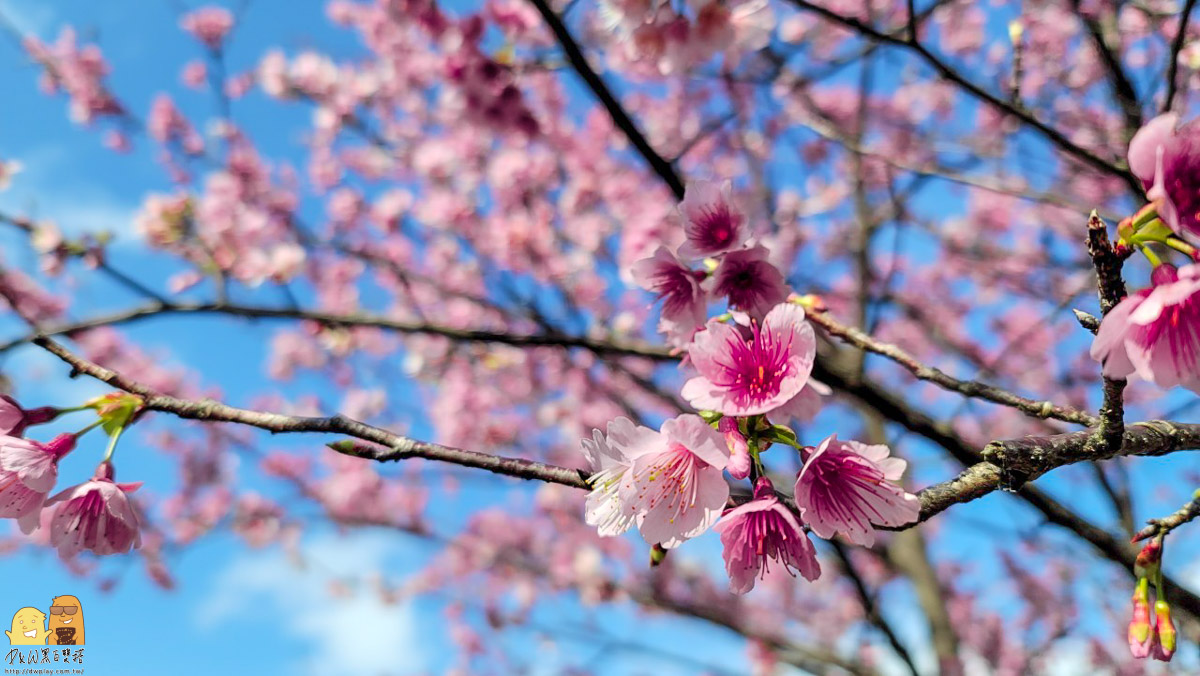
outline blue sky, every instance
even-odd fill
[[[233,673],[404,674],[443,670],[450,662],[450,644],[442,634],[441,602],[431,597],[385,607],[369,594],[356,594],[347,601],[331,603],[327,582],[362,569],[379,569],[396,579],[418,568],[432,552],[426,543],[375,530],[347,535],[319,527],[307,533],[302,544],[309,566],[298,569],[280,549],[249,550],[224,533],[208,537],[171,559],[180,585],[166,592],[149,583],[135,558],[104,561],[98,578],[81,579],[69,574],[49,551],[26,549],[0,557],[0,579],[13,580],[0,591],[0,618],[23,606],[47,607],[52,596],[71,593],[83,599],[88,638],[86,670],[90,674]],[[170,190],[148,144],[138,138],[134,153],[120,157],[101,147],[99,133],[69,123],[64,99],[36,93],[34,70],[10,41],[0,38],[0,91],[9,93],[0,104],[0,159],[19,158],[27,168],[0,198],[0,209],[52,218],[71,233],[109,229],[118,236],[110,259],[160,283],[176,268],[164,257],[141,253],[133,243],[131,220],[145,192]],[[100,3],[0,0],[0,9],[22,29],[52,40],[65,20],[75,24],[86,39],[99,41],[114,68],[111,87],[141,115],[157,92],[168,89],[195,120],[202,120],[213,111],[209,98],[179,85],[179,67],[202,54],[176,27],[180,3],[127,0]],[[542,611],[542,625],[578,623],[580,639],[548,646],[531,631],[511,635],[514,652],[536,657],[537,673],[555,673],[566,664],[595,665],[587,636],[598,627],[625,641],[661,636],[664,654],[655,656],[612,649],[602,656],[604,673],[694,673],[696,664],[679,658],[689,654],[738,673],[742,651],[734,637],[695,624],[671,625],[662,620],[641,620],[635,629],[624,610],[592,613],[567,598]],[[169,318],[130,327],[129,334],[148,346],[170,346],[171,358],[222,387],[232,404],[258,389],[265,377],[266,341],[272,327],[224,320]],[[228,58],[233,72],[252,68],[267,44],[291,51],[313,46],[339,57],[356,54],[353,34],[329,27],[320,3],[253,0],[243,16]],[[937,549],[977,562],[961,583],[980,590],[995,574],[996,534],[1030,528],[1066,542],[1009,498],[997,495],[958,509],[938,525]],[[0,370],[15,381],[18,395],[29,404],[77,402],[104,390],[91,382],[67,380],[63,366],[35,349],[21,349],[4,358]],[[310,113],[302,106],[280,106],[255,93],[234,103],[234,114],[270,157],[301,162],[296,143]],[[178,480],[170,462],[139,450],[136,434],[120,450],[121,479],[147,481],[145,490],[163,493]],[[529,486],[500,481],[470,500],[436,510],[435,522],[450,532],[474,506],[528,497]],[[95,312],[126,306],[134,299],[111,284],[93,277],[74,291],[80,307]],[[1069,467],[1041,484],[1110,525],[1113,521],[1094,496],[1071,494],[1084,469]],[[1140,519],[1175,507],[1191,489],[1181,482],[1165,493],[1145,496],[1139,504]],[[1153,476],[1186,468],[1187,457],[1136,461],[1134,472],[1144,487]],[[5,265],[35,266],[21,237],[0,229]],[[945,477],[949,466],[926,448],[914,482],[919,486]],[[102,449],[82,449],[63,462],[63,477],[84,477]],[[911,598],[899,591],[890,593],[886,610],[913,634]],[[312,440],[261,437],[262,448],[309,452],[320,445]],[[1169,557],[1175,572],[1198,579],[1186,566],[1195,551],[1182,540]],[[282,492],[244,466],[235,467],[244,483],[271,495]],[[318,393],[316,382],[300,378],[285,390],[289,396]],[[716,563],[715,538],[695,543],[694,553]],[[1110,579],[1111,569],[1081,571],[1081,584]],[[830,413],[813,425],[814,430],[836,429],[842,421]],[[1004,608],[1006,593],[1002,585],[988,590],[989,602]],[[1096,593],[1125,599],[1127,588],[1097,588]],[[0,336],[16,335],[19,325],[0,322]],[[117,582],[108,592],[97,587],[101,578]],[[228,339],[212,350],[212,331]],[[417,420],[414,435],[428,432]]]

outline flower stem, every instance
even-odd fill
[[[1154,267],[1158,267],[1163,264],[1160,258],[1147,246],[1143,245],[1139,245],[1139,249],[1151,264]]]
[[[115,452],[116,445],[126,426],[123,425],[117,428],[111,436],[110,436],[108,445],[102,462],[109,462]]]
[[[104,422],[98,419],[89,424],[75,433],[76,438],[82,437],[86,433],[99,426]]]

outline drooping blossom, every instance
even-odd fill
[[[890,457],[890,451],[886,445],[869,445],[850,440],[840,442],[835,434],[823,440],[809,455],[797,477],[795,488],[795,499],[804,520],[819,537],[830,538],[837,532],[841,532],[854,544],[871,547],[875,540],[874,525],[896,527],[915,522],[919,515],[920,504],[917,498],[891,482],[900,479],[907,461]]]
[[[687,414],[665,421],[660,432],[637,426],[622,417],[610,423],[607,438],[596,431],[592,440],[584,440],[584,451],[596,473],[591,480],[594,488],[588,499],[586,518],[603,535],[619,534],[636,524],[646,542],[671,548],[707,530],[719,517],[729,495],[729,488],[722,475],[730,455],[721,435],[698,416]]]
[[[15,437],[21,437],[27,427],[42,424],[55,419],[60,411],[54,407],[43,407],[27,410],[23,409],[17,401],[6,395],[0,395],[0,434]]]
[[[694,181],[688,184],[683,200],[679,206],[687,239],[678,251],[686,259],[693,259],[717,256],[742,247],[748,238],[745,215],[733,201],[731,182]]]
[[[702,274],[687,267],[665,247],[659,247],[651,257],[637,261],[632,268],[632,276],[638,285],[656,294],[663,302],[658,329],[667,336],[671,343],[680,346],[686,345],[697,330],[703,326],[707,313],[707,297],[701,284]]]
[[[742,417],[767,413],[785,404],[799,393],[807,382],[815,359],[816,345],[813,329],[805,320],[804,309],[792,304],[780,304],[770,311],[761,324],[752,323],[750,339],[745,338],[737,328],[715,320],[710,321],[705,330],[697,334],[689,349],[691,360],[700,375],[685,382],[681,394],[691,405],[701,410],[715,410],[725,415]]]
[[[713,295],[726,297],[731,307],[748,312],[752,317],[761,317],[773,307],[784,301],[788,294],[788,287],[782,274],[767,258],[767,250],[760,245],[751,248],[734,251],[724,255],[714,275]]]
[[[232,27],[234,21],[232,13],[225,8],[209,6],[201,8],[187,14],[180,21],[180,27],[190,33],[209,48],[216,49],[220,47],[224,39]]]
[[[0,437],[0,518],[16,518],[22,531],[28,534],[38,527],[40,513],[47,495],[57,481],[57,462],[74,448],[76,437],[71,434],[62,434],[46,443],[10,436]]]
[[[754,587],[756,578],[763,577],[769,572],[771,559],[780,564],[793,576],[797,570],[808,581],[816,580],[820,574],[820,567],[812,544],[792,511],[777,498],[772,484],[768,478],[760,477],[756,483],[753,500],[726,512],[713,529],[720,533],[726,569],[730,579],[730,588],[733,593],[744,594]]]
[[[49,526],[51,543],[65,559],[85,550],[101,555],[125,553],[141,545],[139,517],[128,495],[140,487],[140,483],[114,483],[112,463],[102,462],[90,480],[64,490],[45,502],[45,507],[55,507]]]
[[[1200,392],[1200,295],[1200,266],[1192,264],[1177,269],[1169,265],[1157,266],[1152,275],[1153,287],[1133,293],[1116,305],[1103,319],[1090,351],[1091,356],[1102,364],[1102,371],[1107,378],[1122,379],[1134,373],[1164,388],[1180,385]]]
[[[1179,126],[1179,116],[1174,113],[1166,113],[1155,118],[1142,127],[1134,136],[1128,148],[1128,159],[1131,170],[1147,189],[1147,197],[1158,204],[1158,215],[1176,234],[1200,236],[1200,147],[1200,124],[1195,120]]]

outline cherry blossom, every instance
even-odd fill
[[[787,403],[803,389],[813,366],[816,349],[814,332],[805,319],[804,309],[792,304],[781,304],[771,310],[760,325],[756,323],[751,326],[751,337],[747,340],[737,328],[715,320],[710,321],[705,330],[697,335],[689,349],[689,355],[699,375],[683,384],[682,394],[695,408],[713,410],[732,416],[746,416],[767,413]]]
[[[816,580],[821,573],[814,548],[796,516],[776,497],[773,485],[767,477],[760,477],[754,486],[754,499],[726,512],[714,528],[720,535],[724,549],[723,554],[732,592],[743,595],[753,589],[756,578],[765,577],[770,570],[770,561],[774,560],[793,576],[797,571],[807,580]]]
[[[49,526],[51,543],[63,557],[71,557],[85,550],[99,555],[122,554],[141,546],[140,524],[136,509],[127,495],[140,487],[140,483],[114,483],[111,463],[101,462],[93,478],[78,485],[66,489],[47,500],[44,506],[54,511]]]
[[[891,482],[899,480],[907,464],[904,460],[890,457],[890,450],[885,445],[868,445],[853,441],[840,441],[834,433],[810,452],[796,480],[795,498],[803,519],[819,537],[829,538],[840,532],[852,542],[862,546],[872,546],[876,540],[874,526],[901,526],[917,521],[921,505],[916,497]]]

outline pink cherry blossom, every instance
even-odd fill
[[[748,312],[755,317],[761,317],[772,308],[785,300],[789,291],[782,273],[767,260],[768,252],[763,246],[756,246],[751,248],[731,252],[723,256],[719,266],[714,274],[713,295],[727,297],[731,307]]]
[[[58,409],[51,407],[43,407],[27,410],[23,409],[17,401],[8,395],[0,395],[0,434],[15,437],[21,437],[27,427],[42,424],[55,419],[59,413]]]
[[[50,524],[50,542],[64,558],[69,558],[85,550],[101,555],[125,553],[141,546],[139,517],[127,494],[136,490],[141,484],[114,483],[111,462],[102,462],[92,479],[64,490],[45,502],[47,508],[55,507]]]
[[[663,302],[658,329],[667,336],[673,345],[685,346],[699,328],[703,327],[707,312],[707,298],[701,284],[702,274],[687,267],[665,247],[659,247],[652,257],[637,261],[632,268],[633,278],[638,285],[655,293]]]
[[[732,477],[739,480],[747,478],[750,473],[752,463],[747,440],[741,432],[736,418],[726,416],[721,419],[718,425],[718,430],[723,434],[730,453],[730,457],[727,469]]]
[[[187,14],[180,21],[180,27],[190,33],[209,48],[216,49],[220,47],[225,37],[232,27],[234,22],[232,13],[226,8],[211,6],[201,8]]]
[[[730,591],[744,595],[754,587],[756,578],[765,577],[770,570],[770,561],[774,560],[792,575],[797,571],[808,581],[816,580],[821,572],[814,548],[793,512],[777,498],[772,483],[765,477],[760,477],[755,486],[753,500],[726,512],[713,529],[720,534],[726,569],[730,579]]]
[[[1136,292],[1126,297],[1104,317],[1091,348],[1091,356],[1102,363],[1106,377],[1122,379],[1135,374],[1164,388],[1180,385],[1200,392],[1200,297],[1200,266],[1193,264],[1177,269],[1169,265],[1158,266],[1152,275],[1153,287]]]
[[[22,532],[29,533],[38,527],[40,512],[48,492],[53,488],[57,478],[57,462],[73,449],[76,437],[70,434],[63,434],[46,443],[9,436],[0,437],[0,517],[17,519]]]
[[[891,482],[900,479],[906,466],[905,460],[890,457],[890,450],[885,445],[868,445],[853,441],[839,441],[835,433],[824,440],[809,455],[797,477],[795,488],[795,499],[804,520],[819,537],[830,538],[837,532],[843,533],[851,542],[863,546],[872,546],[875,540],[874,525],[897,527],[917,521],[920,509],[919,499]]]
[[[629,488],[623,497],[638,515],[638,527],[644,539],[649,543],[671,548],[704,532],[716,522],[729,497],[729,488],[722,473],[728,462],[729,452],[721,435],[699,416],[684,414],[663,423],[658,443],[643,450],[632,459]]]
[[[583,441],[584,452],[594,472],[591,482],[594,488],[588,498],[586,514],[587,523],[597,527],[600,535],[616,535],[636,524],[646,542],[670,548],[707,530],[719,517],[730,493],[722,474],[730,455],[720,434],[697,415],[686,414],[666,421],[659,432],[635,425],[621,417],[609,424],[607,438],[596,429],[592,439]]]
[[[1200,182],[1195,178],[1200,170],[1200,123],[1194,120],[1180,126],[1178,114],[1166,113],[1155,118],[1142,127],[1134,136],[1129,145],[1128,158],[1131,169],[1147,189],[1147,197],[1159,203],[1158,212],[1163,221],[1176,233],[1200,236]]]
[[[731,182],[694,181],[687,185],[683,201],[679,205],[687,240],[679,249],[679,254],[686,259],[703,258],[717,256],[742,247],[748,238],[745,214],[733,203]]]
[[[715,320],[710,321],[705,330],[697,334],[689,350],[690,359],[700,375],[687,381],[683,386],[682,395],[692,406],[702,410],[714,410],[729,416],[746,416],[767,413],[787,403],[803,389],[811,372],[815,358],[816,346],[813,329],[805,320],[804,309],[792,304],[781,304],[771,310],[761,324],[752,323],[750,339],[746,339],[737,328]]]

